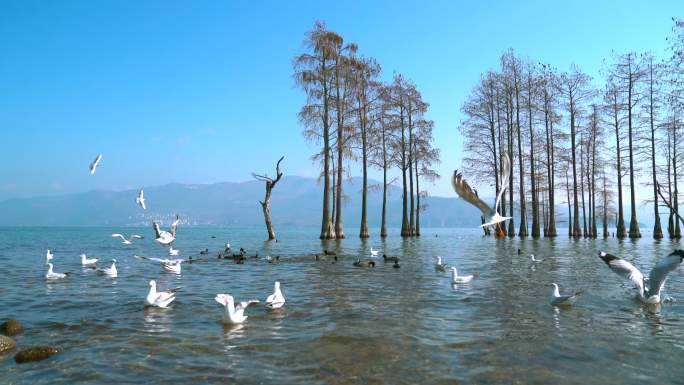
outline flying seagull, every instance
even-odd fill
[[[144,196],[144,192],[141,188],[136,199],[136,203],[141,206],[145,211],[146,209],[145,200]]]
[[[134,255],[134,258],[143,259],[149,260],[160,264],[164,270],[175,273],[180,274],[181,272],[181,264],[189,261],[185,259],[171,259],[151,257],[140,256]]]
[[[179,255],[179,251],[178,249],[174,249],[171,245],[169,248],[169,255],[172,256],[177,256]]]
[[[639,297],[642,302],[649,304],[658,304],[665,298],[661,298],[661,293],[664,287],[668,274],[678,268],[684,258],[684,250],[675,250],[667,256],[656,263],[649,273],[648,286],[642,273],[631,263],[619,257],[604,252],[600,252],[599,256],[613,272],[630,281],[634,284],[639,293]]]
[[[462,198],[482,211],[482,213],[490,220],[480,227],[491,226],[512,218],[510,217],[504,217],[499,214],[501,199],[507,187],[507,183],[502,183],[502,187],[498,194],[493,208],[480,199],[477,193],[463,178],[461,173],[455,170],[452,179],[452,185],[456,193]],[[500,180],[505,181],[509,179],[510,175],[510,160],[507,153],[502,153],[502,169],[500,175]]]
[[[171,226],[170,231],[165,231],[160,229],[159,224],[154,221],[152,222],[155,233],[155,237],[156,241],[163,245],[169,245],[175,240],[176,234],[177,225],[179,224],[179,218],[176,214],[176,219]]]
[[[260,303],[256,300],[244,301],[237,304],[237,307],[234,302],[234,298],[230,295],[226,294],[216,294],[215,301],[223,306],[225,310],[224,316],[224,320],[231,323],[236,324],[244,322],[248,317],[244,315],[244,311],[250,304]]]
[[[181,289],[179,287],[165,291],[156,291],[156,281],[152,279],[149,283],[150,289],[146,298],[145,302],[146,306],[150,306],[162,308],[167,308],[169,304],[175,300],[175,292]]]
[[[145,238],[139,235],[131,235],[127,240],[124,235],[117,233],[115,233],[110,236],[114,237],[118,237],[122,239],[122,243],[128,245],[132,244],[132,241],[138,239],[143,239]]]
[[[576,300],[583,292],[577,292],[573,294],[569,295],[561,295],[559,292],[559,286],[555,283],[550,284],[554,287],[552,293],[550,303],[554,306],[568,306],[573,304]]]
[[[95,174],[97,168],[102,159],[102,154],[98,154],[94,161],[89,165],[90,173],[91,175]]]

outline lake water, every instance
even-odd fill
[[[647,235],[639,241],[547,239],[484,239],[478,229],[425,229],[421,238],[404,240],[394,234],[382,242],[376,235],[365,243],[356,238],[356,229],[346,229],[351,238],[338,242],[319,242],[316,229],[280,229],[278,243],[263,243],[264,229],[180,227],[175,246],[185,258],[206,247],[212,252],[207,263],[184,264],[181,276],[163,272],[158,264],[133,258],[133,254],[166,257],[166,250],[154,242],[151,228],[0,228],[0,262],[4,279],[0,280],[0,320],[15,318],[23,322],[26,331],[15,337],[19,346],[56,345],[63,352],[45,361],[17,365],[9,354],[0,357],[0,384],[97,383],[110,384],[137,383],[345,384],[352,383],[383,384],[503,383],[606,384],[681,383],[684,374],[684,279],[681,269],[671,274],[666,292],[680,301],[647,309],[634,300],[634,291],[596,257],[600,249],[625,257],[644,270],[678,246],[668,240],[655,242]],[[247,308],[248,321],[239,327],[222,324],[222,308],[213,300],[215,293],[230,293],[238,300],[263,299],[272,292],[274,280],[280,280],[287,303],[280,311],[267,311],[260,305]],[[183,286],[169,310],[143,307],[149,280],[154,278],[161,288]],[[281,255],[281,264],[269,264],[263,259],[249,259],[244,265],[214,258],[226,241],[250,254]],[[399,270],[379,261],[375,269],[353,267],[353,260],[371,247],[402,258]],[[104,260],[118,259],[119,275],[115,280],[80,268],[79,253]],[[550,282],[560,283],[561,291],[584,290],[584,295],[568,310],[549,306]],[[464,274],[480,273],[473,283],[452,287],[449,274],[434,271],[437,254]],[[56,271],[74,273],[63,283],[45,283],[45,248],[54,249]],[[111,232],[140,233],[147,238],[129,247],[110,237]],[[325,248],[338,251],[339,262],[315,261],[310,255]],[[545,259],[533,266],[527,253]]]

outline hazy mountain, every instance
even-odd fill
[[[68,225],[82,226],[95,225],[147,225],[152,218],[161,219],[167,223],[178,212],[186,223],[202,225],[242,225],[247,226],[264,224],[259,201],[264,196],[264,184],[256,181],[238,183],[194,184],[178,184],[144,187],[148,210],[144,211],[134,203],[138,190],[116,191],[94,191],[58,196],[12,199],[0,202],[0,225],[32,225],[45,226]],[[277,230],[278,226],[320,226],[322,187],[315,179],[298,177],[284,177],[274,189],[271,204],[273,220]],[[425,227],[470,227],[479,225],[479,211],[458,198],[426,197],[421,203],[428,204],[421,216],[421,225]],[[354,178],[344,186],[347,197],[343,218],[346,227],[359,227],[361,178]],[[392,186],[388,199],[388,226],[401,227],[401,189]],[[381,203],[381,190],[377,188],[369,193],[368,218],[370,226],[376,228],[380,225]],[[375,180],[370,184],[379,185]]]

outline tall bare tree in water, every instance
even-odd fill
[[[407,113],[407,81],[399,74],[395,74],[394,79],[389,89],[389,98],[393,119],[397,124],[398,128],[397,132],[398,139],[395,143],[396,149],[395,151],[396,155],[395,159],[401,171],[402,183],[402,214],[401,237],[407,237],[411,235],[409,224],[408,201],[408,196],[409,192],[408,187],[407,173],[411,167],[410,158],[409,125]]]
[[[557,118],[556,107],[557,99],[557,77],[552,69],[547,65],[543,65],[541,69],[541,75],[542,107],[544,118],[546,145],[547,177],[548,211],[548,222],[545,228],[545,236],[549,237],[553,237],[557,236],[555,213],[555,168],[554,145],[554,124]]]
[[[659,210],[659,202],[657,190],[656,141],[657,116],[660,105],[659,79],[660,73],[660,65],[655,61],[655,57],[650,53],[643,56],[643,63],[645,75],[645,88],[644,92],[646,96],[647,102],[644,106],[647,123],[650,129],[650,138],[648,138],[650,145],[650,152],[649,156],[651,164],[654,204],[654,216],[655,220],[654,224],[653,235],[654,239],[662,239],[663,235]]]
[[[626,237],[626,230],[624,220],[624,209],[622,187],[622,180],[623,172],[622,167],[621,130],[623,119],[621,113],[623,103],[620,93],[616,85],[609,81],[604,94],[604,99],[610,122],[615,134],[616,164],[618,206],[617,215],[616,234],[619,239]]]
[[[420,182],[421,176],[425,182],[433,182],[441,176],[432,167],[440,162],[440,151],[432,146],[433,139],[432,132],[434,125],[433,121],[426,119],[419,119],[416,123],[417,131],[414,140],[413,162],[415,171],[414,171],[416,186],[416,214],[414,236],[420,236],[420,213],[425,209],[425,205],[421,203],[421,197],[427,195],[427,191],[420,191]]]
[[[330,185],[331,121],[332,112],[331,108],[334,73],[334,65],[336,57],[342,45],[342,37],[334,32],[328,31],[323,23],[317,21],[313,29],[307,33],[304,43],[307,51],[294,59],[295,82],[305,91],[308,100],[299,113],[299,118],[305,128],[304,135],[308,140],[323,145],[321,152],[323,160],[323,197],[322,218],[320,238],[325,239],[335,238],[335,233],[330,213]]]
[[[380,72],[380,66],[372,59],[355,58],[352,62],[352,73],[354,84],[354,98],[356,103],[355,108],[357,115],[357,142],[360,148],[361,156],[363,184],[362,189],[360,238],[366,238],[370,237],[367,221],[368,168],[370,148],[373,142],[373,137],[372,132],[380,123],[377,118],[378,112],[379,90],[378,92],[379,83],[376,79]]]
[[[581,103],[593,94],[588,88],[590,77],[582,72],[574,65],[572,65],[570,71],[561,74],[559,84],[559,90],[562,96],[564,97],[569,118],[571,143],[571,162],[573,182],[573,222],[571,226],[573,236],[577,237],[581,236],[581,232],[579,220],[578,182],[577,178],[576,141],[576,121],[581,109]]]
[[[634,156],[635,140],[635,110],[640,98],[638,94],[638,85],[645,74],[638,60],[636,53],[631,52],[620,55],[615,55],[615,62],[612,67],[610,77],[621,93],[625,94],[625,106],[627,114],[629,154],[629,168],[631,215],[629,233],[629,238],[637,238],[641,237],[636,210],[636,189]]]
[[[391,86],[385,85],[381,85],[378,89],[378,104],[374,118],[378,128],[371,131],[372,136],[371,141],[376,144],[370,148],[369,159],[370,164],[382,170],[383,174],[382,193],[382,201],[381,224],[380,236],[383,238],[387,237],[387,188],[391,182],[388,179],[388,171],[392,164],[394,156],[393,149],[396,148],[394,141],[396,137],[395,133],[397,126],[390,111],[392,110],[391,94],[392,90]]]
[[[534,114],[533,110],[537,109],[536,103],[538,88],[538,82],[536,70],[533,64],[528,63],[526,67],[526,77],[524,83],[526,99],[527,117],[529,129],[530,167],[531,200],[532,204],[532,237],[538,237],[542,234],[540,232],[539,211],[537,176],[535,170],[535,141]]]
[[[272,191],[280,179],[282,178],[283,174],[280,169],[280,164],[284,158],[284,155],[276,162],[276,174],[275,178],[270,178],[267,174],[261,175],[255,173],[251,173],[255,179],[260,181],[265,182],[265,196],[264,200],[260,202],[264,216],[265,223],[267,230],[269,240],[277,239],[274,231],[270,214],[270,200]]]

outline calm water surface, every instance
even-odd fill
[[[0,384],[96,383],[113,384],[144,382],[154,383],[329,384],[503,383],[606,384],[681,383],[684,376],[684,281],[681,269],[671,274],[666,291],[680,301],[657,308],[645,308],[633,299],[635,292],[596,257],[600,249],[626,257],[647,273],[653,263],[677,246],[669,241],[655,242],[648,235],[639,241],[546,239],[502,240],[481,237],[479,230],[427,229],[420,239],[403,240],[395,235],[382,242],[377,236],[363,243],[354,236],[358,231],[348,228],[349,240],[322,242],[316,239],[316,230],[281,230],[279,243],[265,244],[263,229],[209,228],[180,227],[175,246],[185,258],[208,246],[212,253],[208,262],[184,265],[181,276],[163,272],[157,264],[132,258],[134,254],[164,257],[167,251],[153,241],[151,228],[0,228],[0,263],[4,271],[0,286],[0,319],[17,318],[24,323],[25,332],[15,337],[19,346],[54,344],[63,352],[45,361],[16,365],[11,354],[0,356]],[[248,321],[239,327],[222,324],[222,310],[213,298],[216,293],[230,293],[238,300],[263,299],[271,293],[274,280],[281,281],[287,304],[279,311],[267,311],[261,306],[247,308]],[[149,279],[156,279],[160,287],[184,287],[169,310],[143,308]],[[280,265],[251,259],[242,265],[214,258],[226,240],[252,254],[281,255]],[[379,262],[375,269],[354,268],[351,262],[371,247],[402,258],[400,270]],[[105,261],[117,257],[120,277],[111,279],[80,268],[80,252]],[[571,309],[555,309],[548,304],[552,281],[560,284],[562,291],[582,290],[586,292]],[[433,270],[437,254],[465,274],[480,273],[471,284],[452,286],[448,274]],[[54,248],[56,271],[74,273],[66,282],[45,283],[45,248]],[[148,238],[129,247],[110,237],[111,232],[140,233]],[[338,263],[315,262],[310,255],[327,247],[341,255]],[[545,259],[533,266],[526,253]]]

